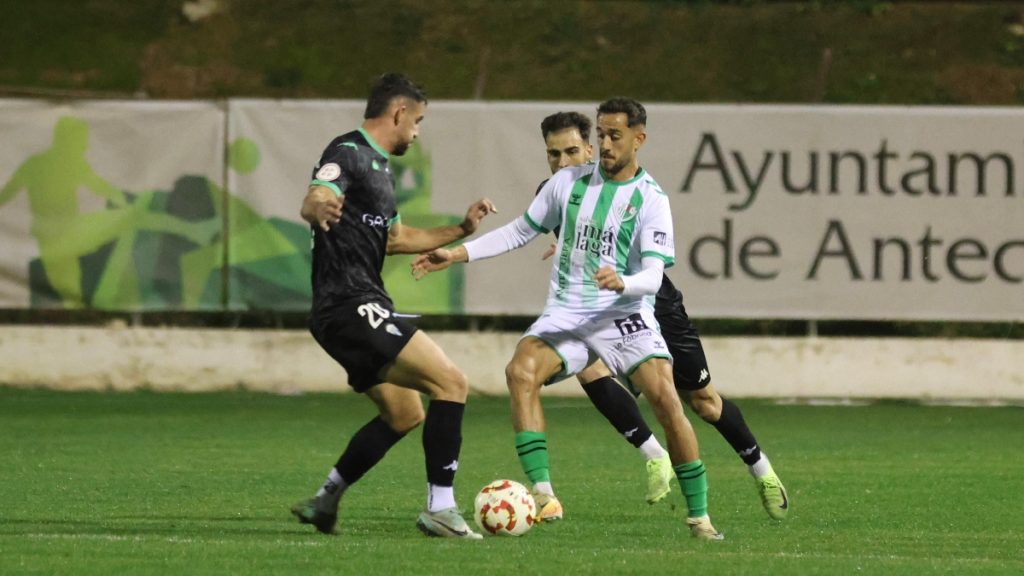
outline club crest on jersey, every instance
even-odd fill
[[[635,219],[639,211],[638,207],[628,203],[616,206],[615,211],[621,222],[627,222]]]
[[[338,178],[341,174],[341,167],[336,163],[327,163],[319,168],[316,174],[316,179],[324,181],[332,181]]]

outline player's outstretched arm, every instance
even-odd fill
[[[414,259],[412,263],[412,274],[416,280],[420,280],[428,274],[432,272],[436,272],[447,268],[454,263],[468,261],[468,253],[464,246],[458,246],[451,249],[439,248],[421,255]]]
[[[412,265],[414,278],[420,279],[428,273],[444,269],[454,262],[467,262],[494,257],[509,252],[525,245],[538,236],[540,232],[529,225],[525,217],[521,216],[501,227],[491,231],[472,241],[451,250],[436,250],[426,253],[415,259]]]
[[[329,230],[330,226],[340,221],[344,200],[344,196],[338,196],[329,188],[319,185],[309,186],[309,191],[305,197],[300,212],[300,216],[311,225],[318,226],[325,232]]]
[[[466,216],[460,224],[427,229],[421,229],[403,225],[398,221],[390,228],[387,249],[387,254],[417,254],[435,249],[473,234],[478,228],[481,221],[489,214],[498,212],[496,208],[489,199],[485,198],[472,204],[467,211]]]

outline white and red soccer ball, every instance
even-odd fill
[[[503,479],[492,482],[480,490],[474,501],[474,517],[477,524],[481,529],[493,535],[519,536],[525,533],[538,521],[536,502],[526,487],[519,482]]]

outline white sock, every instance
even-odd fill
[[[456,506],[454,495],[454,490],[453,486],[441,486],[432,484],[428,484],[428,497],[427,510],[430,512],[435,512]]]
[[[332,507],[336,507],[342,495],[349,485],[333,467],[330,471],[326,480],[320,489],[316,492],[316,498],[318,502],[328,505],[328,508]]]
[[[667,455],[667,451],[663,448],[654,434],[652,434],[650,438],[647,440],[638,448],[647,460],[651,460],[663,457]]]
[[[762,451],[759,460],[748,467],[751,475],[755,478],[760,478],[769,474],[772,472],[772,467],[766,455]]]
[[[538,482],[533,485],[533,490],[538,493],[545,494],[550,496],[554,496],[553,485],[548,481],[541,481],[543,482]]]

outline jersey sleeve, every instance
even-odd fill
[[[667,268],[673,265],[675,256],[673,224],[670,205],[667,197],[664,193],[654,192],[644,204],[640,234],[640,245],[641,257],[656,257],[662,260]]]
[[[331,145],[323,153],[320,160],[314,168],[310,185],[320,185],[332,189],[337,196],[342,196],[352,182],[360,180],[366,171],[365,160],[350,143],[342,143],[337,145]]]
[[[556,175],[544,183],[536,194],[532,202],[523,215],[529,226],[539,233],[549,233],[560,225],[562,217],[562,204],[560,200],[562,187],[557,184],[562,180]]]

